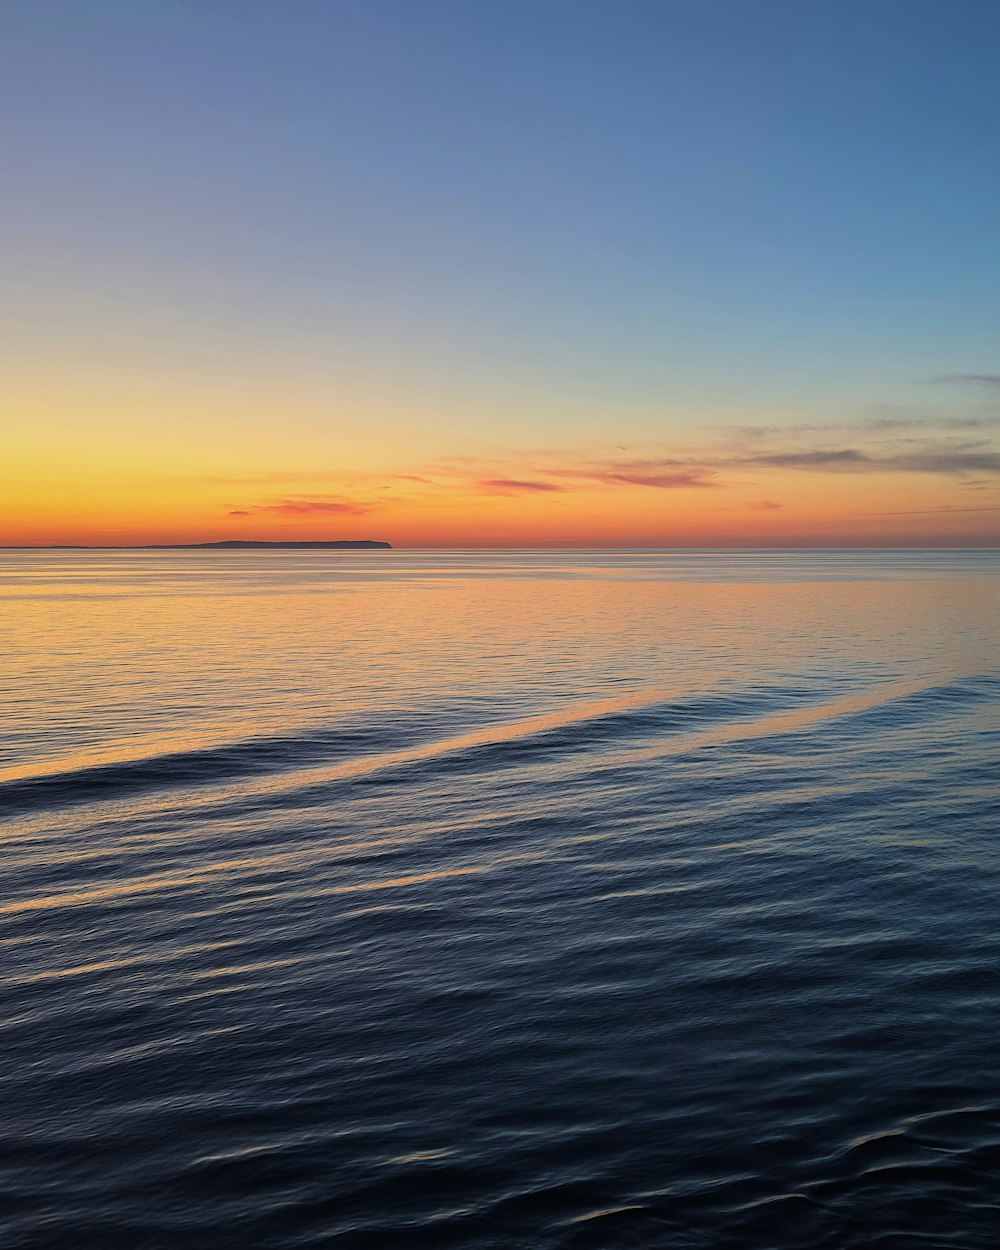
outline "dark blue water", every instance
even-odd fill
[[[1000,1241],[1000,557],[995,553],[162,553],[0,554],[0,809],[3,813],[0,1243],[6,1248],[328,1247],[571,1250],[578,1248],[994,1248]]]

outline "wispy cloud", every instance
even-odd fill
[[[230,516],[240,517],[265,514],[288,516],[334,515],[364,515],[372,510],[372,505],[360,502],[326,499],[310,499],[288,498],[271,502],[252,505],[246,509],[235,509],[229,512]]]
[[[562,466],[545,470],[552,475],[585,482],[596,482],[611,486],[638,486],[658,489],[708,488],[718,485],[714,480],[715,469],[671,458],[658,457],[624,462],[610,462],[600,465]]]
[[[858,429],[878,433],[891,432],[900,430],[919,431],[981,429],[990,429],[1000,426],[1000,415],[962,415],[942,417],[912,416],[890,416],[868,418]]]
[[[868,467],[871,459],[862,451],[852,448],[822,449],[784,451],[748,456],[728,463],[741,467],[751,465],[780,468],[818,469],[827,470],[847,469],[856,471],[860,466]]]
[[[977,451],[932,450],[923,452],[898,456],[894,462],[888,462],[886,466],[901,471],[924,473],[953,474],[981,473],[1000,474],[1000,452],[987,450]]]
[[[973,473],[1000,473],[1000,452],[987,449],[952,447],[945,445],[926,445],[920,450],[902,450],[879,453],[855,449],[790,451],[740,457],[723,462],[727,468],[763,467],[849,473],[894,472],[954,475]]]
[[[600,465],[545,467],[546,474],[574,480],[599,482],[611,486],[638,486],[662,489],[717,488],[732,484],[722,475],[743,474],[759,470],[836,474],[908,473],[962,477],[972,474],[1000,475],[1000,452],[989,442],[924,437],[875,440],[870,446],[795,446],[795,437],[785,440],[769,436],[770,445],[747,448],[715,449],[689,461],[654,456],[644,461],[612,462]]]
[[[634,485],[658,489],[708,488],[719,484],[712,480],[715,471],[702,468],[691,469],[665,473],[645,473],[632,471],[614,472],[596,475],[596,479],[610,485]]]
[[[929,379],[933,384],[969,384],[984,385],[994,387],[1000,387],[1000,373],[956,373],[936,375]]]
[[[478,488],[486,493],[501,494],[552,492],[559,492],[565,490],[563,486],[551,482],[509,478],[489,478],[474,483]]]
[[[955,508],[947,506],[926,509],[884,512],[871,514],[877,516],[904,516],[927,515],[942,515],[947,514],[1000,512],[1000,504],[995,506],[973,507],[965,507]]]
[[[613,440],[587,448],[483,448],[483,454],[454,454],[436,462],[414,463],[376,476],[356,469],[339,473],[301,469],[242,479],[243,486],[258,485],[255,503],[234,502],[229,513],[235,519],[264,515],[288,517],[354,517],[402,503],[396,488],[405,485],[424,502],[443,496],[501,496],[552,501],[601,490],[720,493],[739,489],[741,500],[758,493],[782,495],[776,480],[804,476],[916,475],[949,480],[956,487],[985,490],[1000,477],[1000,413],[947,411],[884,405],[840,420],[719,427],[689,431],[671,441],[622,444]],[[939,381],[1000,386],[1000,373],[940,375]],[[745,511],[776,512],[785,505],[770,497],[732,504]]]

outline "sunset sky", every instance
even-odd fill
[[[240,538],[373,538],[413,546],[1000,545],[1000,4],[988,0],[9,0],[0,7],[4,394],[0,462],[0,542],[122,544]]]

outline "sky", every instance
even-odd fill
[[[3,392],[0,416],[0,544],[128,544],[226,539],[384,539],[398,546],[1000,546],[1000,4],[989,0],[8,0],[0,8],[0,237]]]

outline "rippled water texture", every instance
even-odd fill
[[[1000,1245],[1000,643],[1000,557],[995,553],[392,553],[0,552],[0,800],[5,868],[0,912],[5,1004],[0,1026],[0,1245],[75,1250],[461,1247],[511,1250],[921,1247],[984,1250]]]

